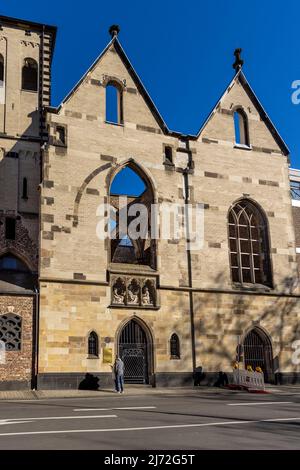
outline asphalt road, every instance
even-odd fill
[[[229,393],[219,394],[191,391],[186,393],[155,395],[143,395],[137,396],[115,395],[97,398],[59,399],[32,401],[0,401],[0,450],[25,449],[43,450],[62,449],[108,450],[143,449],[174,449],[178,450],[199,449],[269,449],[300,449],[300,393],[288,394],[257,395],[238,393]]]

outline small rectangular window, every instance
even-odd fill
[[[23,177],[22,193],[22,198],[24,199],[28,199],[28,184],[26,176],[24,179]]]
[[[16,234],[16,220],[13,218],[8,217],[6,218],[5,229],[5,235],[6,239],[11,240],[15,240]]]
[[[166,146],[165,149],[165,163],[169,164],[173,164],[173,156],[172,147],[168,146]]]
[[[65,128],[61,126],[58,126],[56,129],[56,137],[59,142],[64,145],[66,144],[66,135]]]

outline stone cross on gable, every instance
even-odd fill
[[[242,49],[240,48],[236,48],[234,52],[235,60],[233,67],[236,71],[237,72],[241,69],[244,63],[244,61],[245,60],[241,59],[241,55]]]

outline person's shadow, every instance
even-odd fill
[[[85,377],[79,384],[78,389],[81,390],[98,390],[99,388],[99,378],[91,374],[87,373],[86,373]]]

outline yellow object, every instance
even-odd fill
[[[112,348],[104,348],[103,351],[103,363],[112,363]]]

